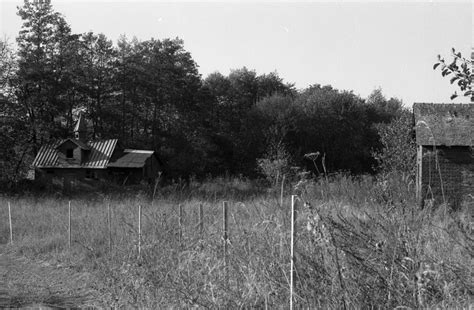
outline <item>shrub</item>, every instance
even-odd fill
[[[376,152],[373,154],[379,165],[380,170],[385,173],[388,173],[396,171],[414,176],[416,163],[416,144],[414,140],[413,115],[409,111],[405,110],[400,115],[391,122],[387,124],[383,123],[377,125],[377,129],[383,148],[380,152]]]
[[[291,170],[291,156],[287,151],[283,143],[271,143],[265,157],[263,158],[257,159],[257,164],[260,171],[267,179],[271,184],[277,184],[280,177],[283,177],[283,175],[287,175]]]

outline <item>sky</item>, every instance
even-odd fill
[[[178,37],[184,40],[184,46],[196,62],[203,77],[215,71],[227,74],[232,70],[245,66],[261,74],[276,71],[285,82],[294,83],[299,90],[314,84],[329,85],[341,90],[351,90],[365,99],[375,88],[380,87],[387,98],[394,97],[401,99],[408,108],[415,102],[468,102],[467,97],[451,101],[449,97],[456,88],[433,67],[439,53],[449,60],[452,46],[469,58],[473,39],[473,7],[471,1],[441,2],[437,1],[415,2],[404,1],[376,2],[339,1],[335,2],[235,1],[218,2],[214,1],[171,2],[153,1],[117,1],[51,0],[55,10],[63,14],[75,33],[93,32],[102,33],[115,42],[122,35],[139,40],[173,38]],[[14,41],[23,23],[16,14],[16,6],[21,5],[23,0],[0,0],[0,35]]]

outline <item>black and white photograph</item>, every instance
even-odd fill
[[[473,3],[469,0],[318,1],[264,0],[0,0],[0,309],[388,309],[470,309],[474,307],[474,45]]]

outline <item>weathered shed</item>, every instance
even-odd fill
[[[40,149],[34,160],[32,165],[38,178],[49,179],[61,179],[67,183],[79,180],[103,180],[121,184],[125,183],[138,183],[143,180],[150,182],[156,179],[160,170],[160,162],[155,152],[150,150],[141,150],[127,149],[123,148],[117,139],[93,140],[87,141],[87,129],[84,122],[80,116],[75,128],[74,134],[75,138],[70,138],[43,145]]]
[[[473,199],[474,191],[474,155],[473,151],[474,139],[474,104],[447,104],[415,103],[413,109],[415,120],[417,151],[417,195],[422,206],[428,200],[437,204],[446,203],[457,209],[465,201]]]
[[[119,155],[116,160],[108,164],[108,169],[117,180],[123,180],[123,182],[130,180],[131,182],[135,182],[141,180],[153,181],[159,173],[160,166],[160,162],[154,151],[130,149],[124,149]]]

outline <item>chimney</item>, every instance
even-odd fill
[[[81,112],[79,113],[79,117],[76,123],[74,130],[74,137],[76,140],[80,140],[84,142],[88,141],[87,140],[87,126],[86,121]]]

